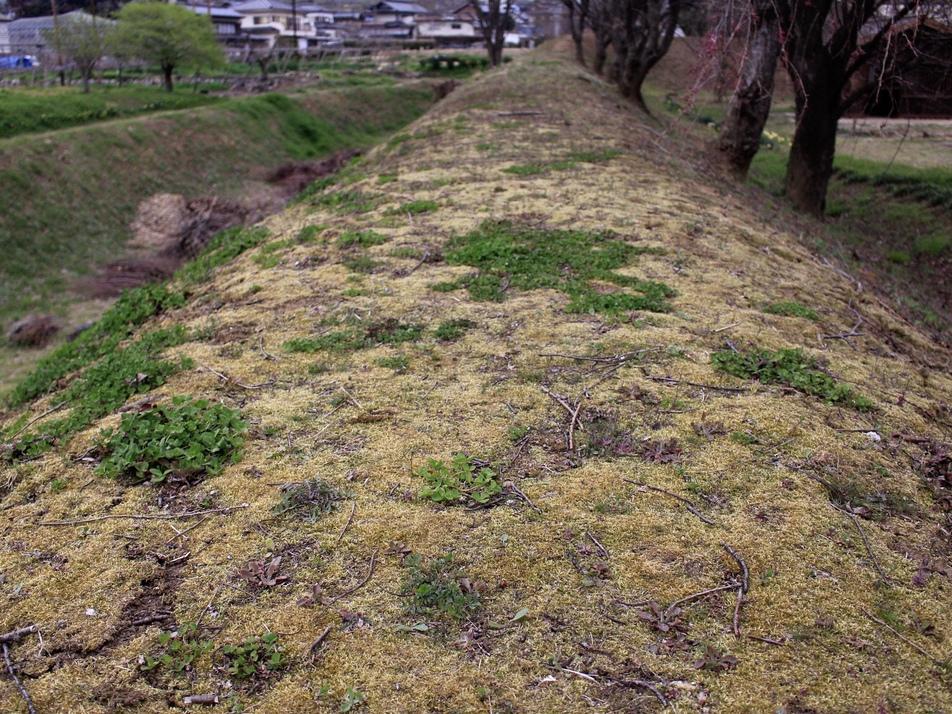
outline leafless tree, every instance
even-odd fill
[[[718,141],[717,148],[728,170],[740,179],[745,178],[753,158],[757,153],[764,127],[769,115],[782,39],[782,28],[786,23],[788,11],[787,0],[745,0],[744,14],[748,30],[743,50],[740,73]]]
[[[506,33],[513,29],[514,23],[511,14],[512,0],[489,0],[484,4],[479,0],[475,0],[472,4],[477,15],[479,26],[483,36],[490,63],[493,67],[501,64]]]
[[[594,35],[595,48],[592,67],[597,74],[603,74],[612,37],[611,28],[610,0],[590,0],[587,15],[587,22]]]
[[[623,95],[631,99],[646,112],[648,111],[642,95],[642,89],[646,76],[669,49],[677,26],[681,0],[604,0],[607,5],[608,18],[614,55],[614,65],[610,73],[611,78],[617,82]]]
[[[791,3],[789,21],[785,30],[784,57],[795,91],[797,122],[785,177],[785,192],[796,208],[804,212],[820,216],[824,212],[829,181],[832,175],[838,120],[854,103],[868,94],[872,86],[851,87],[851,81],[870,58],[878,53],[898,22],[906,20],[922,21],[930,5],[919,0],[811,0]]]
[[[574,43],[577,61],[584,65],[585,61],[583,45],[583,38],[584,32],[589,23],[589,14],[590,0],[561,0],[568,10],[570,31]]]

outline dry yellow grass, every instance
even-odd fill
[[[374,211],[352,216],[301,204],[266,222],[276,240],[291,238],[305,225],[323,225],[324,242],[283,249],[277,267],[261,268],[253,252],[222,268],[183,311],[163,317],[219,336],[172,349],[255,389],[239,388],[200,368],[174,376],[155,396],[200,395],[239,408],[252,427],[243,460],[185,495],[191,507],[249,505],[203,521],[107,520],[71,526],[36,526],[36,522],[111,513],[161,513],[154,489],[95,478],[91,465],[76,461],[115,415],[75,438],[67,449],[3,470],[0,631],[36,622],[44,638],[28,637],[11,650],[39,712],[165,711],[190,693],[232,694],[215,658],[204,655],[191,678],[144,678],[135,660],[154,649],[161,623],[131,626],[129,602],[167,587],[173,623],[201,621],[216,646],[273,630],[291,656],[287,671],[237,698],[251,712],[337,711],[348,687],[364,693],[366,712],[505,712],[644,711],[661,706],[648,688],[618,682],[649,680],[677,711],[952,711],[949,674],[909,643],[944,661],[952,638],[950,582],[939,573],[917,588],[911,582],[923,556],[948,563],[948,521],[915,466],[922,446],[892,435],[949,440],[952,389],[947,356],[874,297],[813,257],[793,235],[683,157],[680,147],[619,104],[614,91],[553,52],[536,52],[464,86],[411,128],[412,139],[375,148],[356,170],[350,187],[381,199]],[[525,221],[551,228],[609,230],[666,252],[641,256],[623,273],[672,285],[674,312],[615,319],[565,313],[566,295],[551,290],[511,291],[503,303],[474,302],[464,292],[433,292],[432,284],[466,275],[471,269],[390,256],[395,247],[435,247],[491,217]],[[739,346],[802,347],[876,403],[877,411],[866,415],[772,386],[736,381],[714,371],[708,357],[727,340]],[[406,613],[404,550],[431,557],[450,552],[481,591],[482,608],[470,623],[445,623],[422,635],[398,628],[431,619]],[[411,468],[457,452],[488,459],[525,494],[490,509],[441,508],[413,496],[421,487]],[[568,416],[541,387],[581,402],[586,420],[610,412],[639,439],[678,439],[684,452],[678,465],[568,453],[563,442]],[[326,319],[345,315],[425,324],[424,340],[342,354],[289,355],[282,343],[327,331]],[[752,578],[738,639],[732,632],[733,590],[684,605],[684,633],[656,631],[638,615],[641,602],[669,603],[737,578],[738,567],[721,546],[726,543],[743,556]],[[314,524],[272,516],[281,484],[316,477],[350,493],[351,499]],[[906,511],[859,521],[875,564],[849,516],[834,509],[815,476],[829,476],[908,500]],[[358,276],[344,268],[334,237],[347,228],[376,229],[390,242],[363,250],[382,264],[375,273]],[[282,552],[290,583],[254,594],[234,575],[240,564]],[[573,151],[619,149],[609,161],[517,177],[503,168],[562,159]],[[647,349],[645,359],[606,373],[601,365],[543,354],[609,355]],[[763,304],[793,298],[819,311],[820,323],[763,313]],[[467,318],[477,325],[457,342],[436,342],[431,328],[449,318]],[[707,645],[736,658],[736,667],[717,672],[695,668]],[[695,423],[755,434],[758,445],[696,434]],[[316,582],[330,599],[359,585],[375,561],[367,584],[331,604],[298,605]],[[0,681],[0,709],[26,711],[10,680]],[[692,500],[710,526],[665,494],[625,482],[637,480]],[[420,198],[438,202],[439,210],[410,216],[391,209]],[[378,365],[379,358],[400,354],[410,361],[404,375]],[[820,335],[849,332],[859,313],[864,333],[849,342]],[[309,662],[308,647],[330,625],[319,659]],[[530,427],[524,450],[512,442],[512,427]],[[187,558],[164,567],[154,555]],[[869,617],[888,618],[902,637]],[[742,387],[739,393],[688,384]],[[874,443],[863,431],[875,428],[884,440]],[[880,585],[876,563],[893,582]],[[196,526],[167,546],[175,531]]]

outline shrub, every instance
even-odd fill
[[[502,491],[497,475],[493,470],[485,466],[476,468],[470,458],[463,454],[456,454],[448,465],[441,460],[430,459],[427,464],[417,470],[416,475],[426,480],[426,485],[420,490],[419,495],[436,503],[485,505]]]
[[[96,471],[110,477],[123,477],[134,483],[150,482],[160,484],[173,476],[192,481],[205,476],[219,473],[226,465],[238,461],[247,426],[236,411],[218,404],[212,405],[206,401],[177,397],[169,404],[156,406],[143,412],[124,414],[117,429],[103,430],[101,447],[107,455]]]

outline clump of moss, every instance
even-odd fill
[[[206,246],[198,257],[186,264],[176,272],[175,278],[185,285],[195,284],[207,280],[214,269],[227,263],[242,253],[263,243],[269,236],[268,230],[262,227],[245,228],[241,227],[233,227],[217,233]]]
[[[406,610],[415,615],[428,615],[441,614],[456,620],[460,620],[475,613],[479,608],[480,603],[478,594],[469,581],[463,577],[451,553],[432,559],[425,563],[419,555],[415,554],[408,555],[404,560],[404,564],[408,571],[401,593],[410,599]]]
[[[314,205],[341,213],[355,214],[366,213],[374,209],[379,202],[379,198],[357,190],[339,190],[334,192],[319,195],[313,201]]]
[[[404,355],[396,355],[388,357],[381,358],[376,362],[379,366],[390,369],[399,374],[405,373],[409,368],[409,359]]]
[[[434,336],[441,341],[453,341],[458,339],[464,335],[468,330],[474,327],[476,323],[467,319],[456,319],[442,322],[434,331]]]
[[[763,310],[765,313],[785,316],[794,316],[799,317],[813,321],[819,320],[819,315],[815,310],[795,301],[781,301],[767,304]]]
[[[318,520],[324,515],[337,509],[337,504],[347,496],[320,478],[315,478],[299,483],[289,484],[282,487],[282,493],[280,501],[273,509],[276,515],[290,514],[307,522],[313,522]]]
[[[439,205],[436,201],[420,199],[408,202],[401,205],[391,211],[391,213],[416,215],[433,212],[439,209]]]
[[[393,317],[361,327],[352,327],[313,338],[295,338],[284,343],[284,349],[290,352],[312,353],[319,351],[351,351],[386,344],[394,345],[419,340],[423,334],[423,325],[403,323]]]
[[[227,465],[239,459],[247,426],[236,410],[202,400],[191,400],[185,397],[175,397],[171,404],[159,405],[142,412],[124,414],[118,428],[103,431],[101,447],[106,456],[97,469],[98,473],[111,477],[121,477],[133,483],[147,482],[160,484],[172,478],[189,482],[218,473]]]
[[[819,397],[830,403],[847,405],[862,411],[873,409],[873,404],[869,399],[856,393],[850,386],[839,382],[818,368],[816,360],[797,349],[782,349],[777,351],[763,350],[754,350],[747,352],[727,350],[714,353],[711,358],[712,364],[719,370],[740,378],[757,380],[766,384],[783,384],[808,394]]]
[[[380,265],[380,263],[367,255],[358,255],[342,261],[343,265],[353,272],[365,274],[373,273]]]
[[[379,245],[389,241],[388,237],[371,230],[357,231],[349,230],[344,232],[339,236],[337,241],[339,246],[346,247],[356,246],[363,247],[369,247]]]
[[[480,273],[456,282],[438,284],[433,288],[444,291],[466,287],[474,300],[499,301],[504,299],[504,284],[526,290],[548,288],[562,291],[571,297],[567,310],[573,313],[616,313],[634,310],[665,312],[671,309],[667,299],[675,294],[671,288],[660,282],[642,280],[619,274],[615,271],[631,263],[636,256],[653,249],[636,247],[608,232],[549,230],[517,225],[509,221],[486,221],[471,233],[451,239],[445,257],[449,264],[475,266]],[[591,282],[597,280],[632,290],[607,292],[596,290]]]

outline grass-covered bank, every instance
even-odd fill
[[[0,90],[0,139],[28,133],[53,130],[100,121],[134,116],[156,111],[191,108],[214,102],[216,98],[186,86],[180,86],[171,94],[160,87],[129,85],[124,87],[110,86],[94,86],[90,92],[84,94],[79,86],[47,88]]]
[[[429,87],[376,87],[253,97],[223,101],[213,106],[74,129],[40,137],[23,136],[0,142],[0,249],[5,257],[0,268],[0,321],[5,322],[26,310],[56,308],[73,280],[104,261],[114,258],[129,235],[128,225],[141,201],[155,192],[173,192],[188,195],[234,195],[253,172],[289,161],[310,158],[344,148],[365,146],[419,116],[433,100]]]

